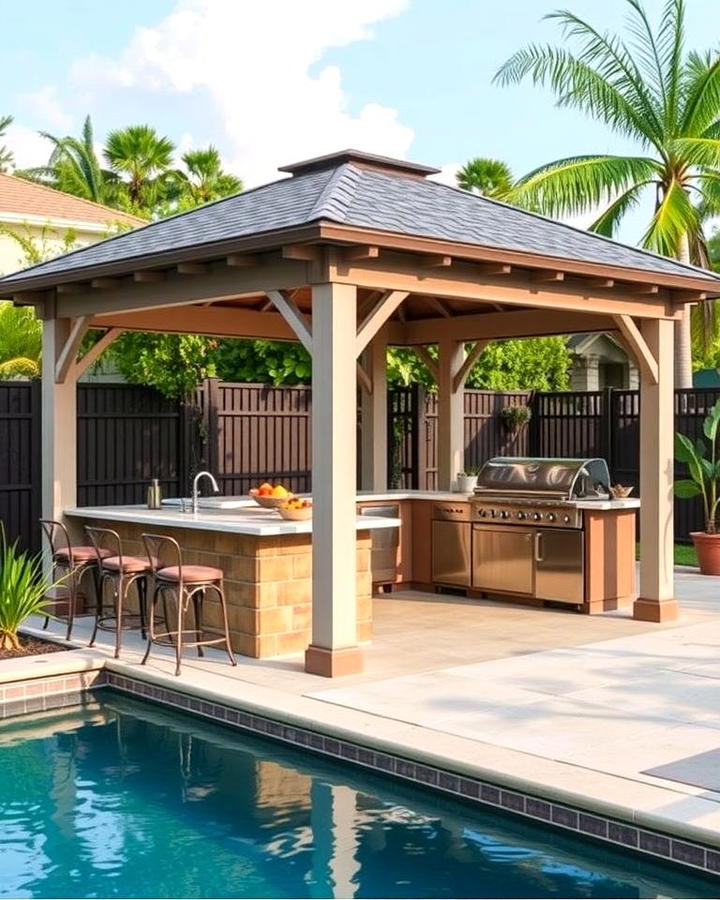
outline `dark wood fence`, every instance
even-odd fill
[[[274,388],[262,385],[222,383],[209,379],[188,405],[171,402],[152,390],[123,384],[85,384],[78,386],[78,503],[84,505],[142,503],[149,479],[159,477],[165,496],[187,494],[193,474],[204,466],[217,474],[225,494],[243,494],[257,481],[281,479],[296,491],[310,491],[311,427],[311,390],[307,387]],[[471,468],[496,455],[607,457],[614,480],[637,487],[639,479],[639,392],[608,389],[600,392],[537,393],[469,391],[465,392],[465,468]],[[36,382],[0,382],[0,518],[10,536],[30,547],[38,547],[41,479],[40,386]],[[437,398],[417,385],[388,392],[388,477],[392,487],[434,489],[437,482]],[[702,434],[702,420],[720,395],[718,388],[677,391],[675,399],[676,429],[694,438]],[[683,540],[703,525],[700,503],[683,501],[676,504],[676,539]],[[507,405],[530,404],[532,415],[529,426],[513,434],[504,427],[500,411]]]

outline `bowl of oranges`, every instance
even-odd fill
[[[276,509],[293,498],[293,493],[281,485],[275,485],[265,482],[258,487],[250,490],[249,495],[256,503],[262,507],[270,509]]]
[[[303,521],[312,518],[312,501],[308,499],[298,498],[292,498],[276,508],[284,519],[295,521]]]

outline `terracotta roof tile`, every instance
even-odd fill
[[[0,220],[4,212],[22,216],[42,217],[52,220],[66,220],[110,225],[120,223],[135,226],[147,224],[143,219],[51,188],[10,175],[0,174]]]

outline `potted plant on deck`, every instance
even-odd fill
[[[47,615],[49,604],[46,597],[49,590],[62,582],[64,577],[52,584],[43,573],[41,556],[21,551],[18,546],[18,542],[8,543],[2,523],[0,523],[0,654],[5,655],[22,654],[22,648],[18,633],[20,628],[30,615]]]
[[[476,467],[466,467],[464,471],[457,474],[457,490],[462,493],[472,493],[477,485],[479,469]]]
[[[712,408],[703,423],[703,433],[706,440],[699,438],[694,441],[685,435],[677,433],[675,441],[675,455],[677,460],[687,466],[689,478],[677,480],[674,485],[675,495],[680,498],[688,499],[702,496],[705,525],[705,531],[691,532],[701,572],[707,575],[720,575],[720,533],[718,533],[718,506],[720,502],[718,487],[720,480],[720,460],[717,453],[717,440],[720,423],[720,400]]]
[[[499,414],[504,427],[511,436],[516,437],[530,421],[532,413],[531,408],[527,405],[510,405],[501,409]]]

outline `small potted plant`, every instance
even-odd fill
[[[19,653],[22,649],[18,634],[20,628],[30,615],[47,615],[49,603],[46,599],[47,591],[63,582],[63,577],[52,585],[43,573],[41,556],[20,551],[17,540],[10,545],[0,522],[0,650],[10,654]]]
[[[479,469],[476,467],[466,467],[465,470],[457,475],[457,490],[462,493],[472,493],[474,490],[477,484]]]
[[[675,496],[685,499],[702,497],[705,523],[705,531],[690,533],[695,547],[701,572],[707,575],[720,575],[720,533],[718,533],[718,506],[720,499],[718,492],[718,484],[720,480],[720,460],[717,453],[718,428],[720,424],[720,400],[712,408],[703,423],[703,433],[706,440],[699,438],[694,441],[678,432],[675,439],[675,458],[687,466],[689,478],[676,481],[674,485]]]
[[[511,405],[501,409],[499,414],[505,428],[513,435],[517,435],[528,423],[532,414],[531,408],[526,405]]]

